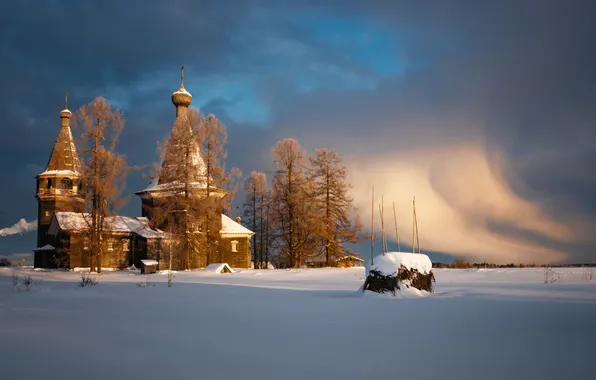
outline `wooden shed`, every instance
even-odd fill
[[[153,274],[157,272],[158,261],[154,260],[141,260],[141,274]]]

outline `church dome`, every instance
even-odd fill
[[[60,118],[65,119],[63,118],[67,118],[68,119],[72,117],[72,113],[68,108],[68,93],[66,93],[65,96],[65,107],[60,113]]]
[[[172,100],[173,104],[177,107],[179,106],[183,106],[187,107],[191,104],[192,100],[192,96],[184,87],[184,66],[182,66],[181,71],[181,84],[179,89],[172,94]]]
[[[60,113],[60,118],[70,118],[72,117],[72,113],[69,109],[65,108]]]
[[[187,91],[186,90],[182,84],[181,87],[176,91],[172,94],[172,103],[176,106],[184,106],[188,107],[191,104],[192,100],[192,95]]]

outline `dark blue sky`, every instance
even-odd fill
[[[193,95],[193,105],[222,119],[229,126],[228,166],[237,166],[246,174],[252,170],[272,170],[271,148],[279,138],[297,137],[308,151],[325,146],[337,148],[350,168],[356,201],[365,222],[369,219],[370,188],[373,183],[389,203],[395,201],[401,216],[400,229],[408,241],[411,197],[415,195],[419,201],[422,249],[458,254],[475,260],[508,261],[596,261],[596,178],[593,167],[596,157],[596,84],[595,3],[588,1],[438,1],[344,0],[323,6],[314,1],[54,1],[3,2],[0,6],[0,122],[2,133],[0,140],[0,228],[10,226],[23,217],[30,221],[36,217],[35,176],[44,169],[60,125],[58,114],[68,91],[72,110],[100,95],[123,110],[128,122],[119,148],[133,165],[150,165],[157,159],[156,145],[169,131],[175,118],[169,95],[178,88],[180,64],[186,67],[186,87]],[[34,232],[20,236],[0,237],[0,255],[30,251],[35,243]],[[146,185],[140,172],[129,177],[128,189],[131,193]],[[139,215],[140,204],[134,197],[122,213]]]

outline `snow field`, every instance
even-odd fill
[[[31,276],[36,283],[30,292],[14,290],[10,269],[0,269],[0,379],[132,379],[357,379],[380,378],[403,379],[587,379],[596,376],[592,363],[596,340],[596,284],[583,280],[580,268],[555,269],[561,277],[555,284],[543,284],[542,270],[538,268],[516,269],[466,270],[435,269],[437,293],[396,299],[363,295],[357,291],[364,281],[364,268],[347,269],[283,270],[242,270],[226,275],[199,271],[175,273],[173,288],[166,288],[167,275],[140,276],[139,271],[104,272],[96,287],[78,288],[79,272],[21,270],[18,274]],[[148,278],[157,285],[143,288],[135,286]]]

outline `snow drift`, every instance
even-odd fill
[[[404,288],[413,288],[424,291],[432,292],[433,288],[432,284],[435,280],[432,270],[432,263],[427,255],[401,252],[390,252],[381,256],[375,257],[375,261],[369,270],[363,287],[363,291],[370,291],[378,293],[391,293],[394,297],[398,291]]]

